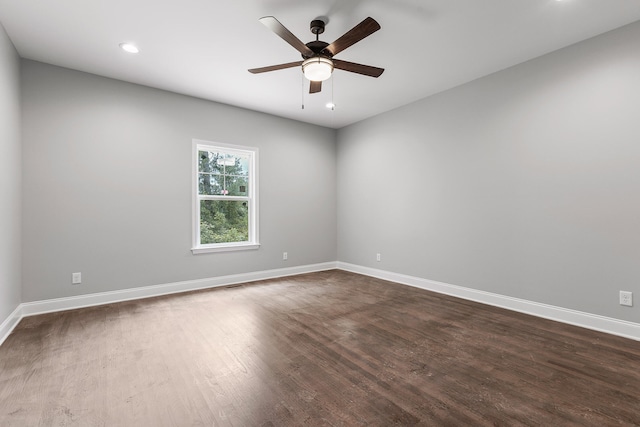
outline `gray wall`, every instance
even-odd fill
[[[639,304],[632,308],[618,306],[618,290],[632,291],[640,298],[640,117],[640,23],[636,23],[338,131],[338,260],[346,262],[636,322],[640,321]],[[375,252],[382,253],[382,262],[375,262]]]
[[[24,178],[23,295],[25,302],[37,300],[325,262],[336,260],[336,162],[335,131],[249,111],[26,60],[22,64]],[[260,249],[256,251],[191,255],[191,154],[193,138],[259,148],[260,210]],[[71,272],[82,272],[83,285],[71,286]],[[282,251],[288,251],[289,261],[282,261]]]
[[[10,315],[21,302],[21,156],[20,133],[20,64],[18,55],[1,24],[0,26],[0,209],[0,323]]]

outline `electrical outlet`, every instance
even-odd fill
[[[381,255],[382,254],[378,253],[376,255],[376,261],[379,262],[381,261]]]
[[[288,260],[288,254],[287,252],[283,252],[283,256],[282,259],[284,260]]]
[[[81,278],[81,273],[79,272],[75,272],[77,273],[72,273],[72,284],[81,284],[82,279]]]
[[[620,305],[627,306],[633,306],[633,303],[632,292],[624,291],[620,291],[619,297],[620,299]]]

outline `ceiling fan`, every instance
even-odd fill
[[[316,93],[321,91],[323,81],[331,77],[333,70],[337,69],[378,78],[385,69],[336,59],[335,55],[372,34],[381,28],[377,21],[372,18],[368,17],[330,44],[319,40],[319,35],[323,33],[325,28],[325,22],[319,18],[310,22],[310,31],[316,35],[316,40],[306,43],[302,42],[273,16],[267,16],[258,20],[263,24],[301,53],[303,60],[265,67],[251,69],[247,71],[256,74],[301,66],[305,76],[310,82],[310,88],[309,93]]]

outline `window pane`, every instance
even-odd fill
[[[200,236],[201,244],[205,244],[235,242],[245,242],[249,240],[248,219],[248,201],[212,200],[200,201]]]
[[[223,193],[224,187],[224,175],[215,175],[199,173],[199,194],[206,195],[219,195]]]
[[[235,156],[234,170],[229,171],[228,169],[226,173],[232,175],[238,175],[247,177],[249,174],[249,156],[240,156]]]
[[[237,176],[227,176],[226,179],[226,188],[228,191],[228,195],[233,196],[248,196],[248,181],[247,177]]]
[[[228,175],[248,176],[249,170],[249,155],[238,155],[219,153],[214,153],[217,154],[216,160],[216,164],[221,173]]]
[[[198,154],[199,162],[199,172],[219,174],[223,173],[223,166],[218,164],[218,160],[225,155],[220,153],[214,152],[204,151],[200,150]]]
[[[216,153],[216,164],[220,169],[222,173],[228,174],[230,169],[234,167],[235,163],[235,159],[232,155],[223,153]]]

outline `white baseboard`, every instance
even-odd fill
[[[146,298],[202,289],[212,288],[326,270],[339,269],[386,280],[397,283],[503,308],[623,337],[640,341],[640,324],[520,299],[411,276],[340,262],[325,263],[247,273],[121,290],[25,303],[21,304],[0,326],[0,345],[4,342],[22,318],[27,316]]]
[[[262,280],[328,270],[336,269],[337,262],[324,263],[246,273],[164,284],[122,290],[89,294],[76,296],[23,303],[0,325],[0,346],[23,317],[47,313],[107,304],[119,302],[146,298],[196,290],[219,287]]]
[[[511,297],[411,276],[341,262],[337,262],[337,268],[343,270],[378,278],[439,293],[498,307],[585,328],[640,341],[640,324],[588,313]]]
[[[21,313],[21,306],[18,306],[3,322],[0,326],[0,346],[10,334],[17,325],[22,318]]]

